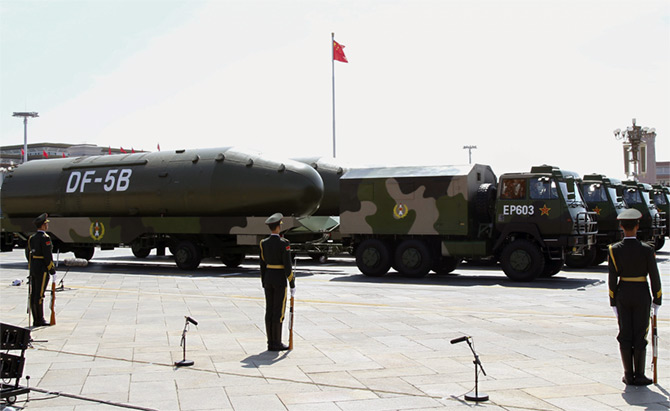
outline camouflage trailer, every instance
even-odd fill
[[[628,180],[622,182],[621,187],[624,202],[628,208],[634,208],[641,212],[640,227],[638,233],[638,239],[646,242],[653,246],[658,250],[664,243],[664,237],[666,233],[666,214],[659,210],[652,200],[652,186],[649,184]]]
[[[471,166],[409,167],[358,169],[350,170],[340,179],[341,201],[341,231],[344,238],[351,242],[359,269],[366,275],[382,276],[392,267],[405,275],[421,277],[431,270],[438,272],[451,272],[463,258],[497,258],[509,279],[529,282],[539,276],[549,276],[557,273],[563,265],[566,250],[584,251],[595,243],[596,222],[593,213],[588,212],[575,186],[575,175],[550,166],[533,167],[530,173],[512,173],[502,175],[497,186],[495,175],[489,166],[475,164]]]
[[[664,213],[664,216],[666,224],[665,235],[670,237],[670,188],[662,185],[657,184],[652,186],[652,191],[653,201],[656,206],[660,212]],[[656,246],[658,251],[665,243],[665,238],[663,237],[659,240],[657,240]]]
[[[621,196],[620,190],[616,189],[621,186],[621,180],[609,178],[601,174],[588,174],[578,181],[578,186],[588,209],[596,214],[598,225],[598,232],[596,238],[596,246],[579,255],[570,253],[566,257],[566,265],[575,268],[582,268],[592,265],[599,265],[607,259],[608,253],[607,249],[608,245],[623,239],[623,233],[619,227],[618,215],[626,208]]]
[[[259,241],[269,232],[263,221],[271,214],[280,212],[287,216],[283,226],[287,230],[305,228],[301,222],[317,210],[323,196],[323,180],[310,165],[290,160],[277,160],[235,148],[224,148],[171,151],[30,161],[10,171],[5,177],[1,193],[2,215],[1,223],[2,251],[11,250],[17,242],[24,241],[35,229],[31,221],[42,212],[49,212],[50,228],[56,251],[73,251],[77,257],[91,259],[95,247],[110,249],[121,246],[130,246],[137,257],[146,257],[154,247],[160,252],[167,247],[174,253],[176,264],[183,269],[195,269],[203,257],[220,257],[225,264],[234,266],[240,263],[246,253],[256,252]],[[325,220],[310,225],[328,230],[333,222]]]

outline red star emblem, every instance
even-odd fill
[[[594,213],[595,211],[597,215],[600,216],[600,214],[602,210],[603,209],[601,209],[597,206],[593,209]]]
[[[551,209],[550,207],[549,209],[545,203],[544,207],[540,208],[541,213],[541,217],[542,215],[546,215],[549,216],[549,212]]]

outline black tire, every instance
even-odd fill
[[[383,241],[376,239],[369,239],[364,241],[357,247],[356,254],[356,263],[358,268],[364,275],[378,277],[385,275],[391,267],[391,254],[390,247]]]
[[[133,254],[136,258],[141,258],[141,259],[145,258],[150,254],[151,250],[151,248],[149,248],[141,247],[139,243],[133,243],[131,246],[131,250]]]
[[[597,252],[595,245],[584,252],[584,255],[579,255],[569,254],[566,256],[565,265],[572,268],[584,268],[593,265],[595,261]]]
[[[545,265],[542,277],[547,278],[551,277],[559,273],[564,265],[564,260],[551,260],[547,259],[545,262]]]
[[[506,275],[513,281],[527,282],[532,281],[539,276],[543,274],[545,265],[545,259],[538,246],[530,241],[521,239],[513,241],[506,246],[502,252],[500,259],[501,266]]]
[[[201,249],[191,242],[187,241],[182,241],[177,244],[174,256],[175,262],[178,267],[183,270],[192,270],[197,268],[201,262],[202,254]]]
[[[88,260],[92,259],[93,255],[94,255],[95,249],[94,247],[78,247],[74,249],[74,254],[76,258],[80,258]]]
[[[457,268],[461,261],[461,258],[449,257],[442,257],[438,259],[437,258],[433,268],[433,271],[438,274],[448,274],[452,272]]]
[[[497,189],[493,184],[487,183],[480,185],[475,196],[475,213],[480,222],[488,223],[493,221],[495,214],[495,204]]]
[[[598,248],[596,251],[596,255],[593,262],[592,263],[593,266],[597,266],[601,264],[606,261],[607,261],[608,255],[608,249]]]
[[[665,243],[665,237],[657,237],[655,243],[655,250],[658,251],[663,248],[663,247]]]
[[[395,252],[394,265],[401,274],[411,277],[419,278],[424,277],[428,274],[434,263],[429,247],[423,241],[414,239],[410,239],[402,242],[397,248]]]
[[[245,258],[245,254],[241,253],[237,254],[225,253],[220,256],[220,258],[221,262],[228,267],[233,268],[237,267],[243,262]]]

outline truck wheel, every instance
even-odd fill
[[[595,247],[591,247],[581,255],[568,254],[565,261],[565,265],[572,268],[584,268],[589,266],[593,264],[596,258],[596,251]]]
[[[532,281],[544,272],[545,259],[540,250],[535,244],[527,240],[516,240],[506,246],[501,255],[500,260],[502,268],[506,275],[513,281]]]
[[[495,213],[495,203],[497,188],[492,184],[486,183],[480,185],[475,196],[475,212],[478,218],[482,222],[489,222],[493,221]]]
[[[132,243],[131,248],[131,250],[133,254],[136,258],[145,258],[150,254],[151,250],[151,248],[149,248],[141,247],[139,243]]]
[[[547,278],[551,277],[555,275],[560,272],[564,264],[564,260],[551,260],[547,259],[545,262],[544,272],[542,273],[542,277]]]
[[[202,252],[196,245],[191,242],[187,241],[183,241],[178,243],[176,247],[174,257],[176,264],[180,269],[185,270],[192,270],[198,267],[201,261],[202,256]]]
[[[395,251],[395,267],[404,275],[417,278],[426,276],[433,265],[433,259],[429,249],[426,244],[422,241],[414,239],[410,239],[402,242]]]
[[[357,247],[356,254],[356,263],[358,268],[364,275],[377,277],[385,275],[388,271],[391,265],[390,251],[388,245],[382,241],[377,239],[369,239],[364,241]]]
[[[436,263],[433,268],[433,271],[438,274],[448,274],[452,272],[457,268],[461,261],[461,258],[449,257],[442,257],[437,259]]]
[[[657,237],[655,243],[655,250],[658,251],[663,248],[663,247],[665,243],[665,238],[663,237]]]
[[[93,255],[94,255],[95,249],[94,247],[78,247],[74,249],[74,254],[76,258],[80,258],[88,260],[92,259]]]
[[[233,268],[237,267],[243,262],[245,258],[245,254],[242,253],[238,254],[225,253],[221,255],[220,259],[222,263],[228,267]]]

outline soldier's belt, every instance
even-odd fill
[[[34,259],[44,259],[44,256],[31,255],[33,256],[30,256]]]
[[[283,269],[286,267],[283,265],[267,265],[267,268],[272,269]]]
[[[646,276],[641,276],[637,277],[621,277],[621,281],[628,282],[646,282]]]

